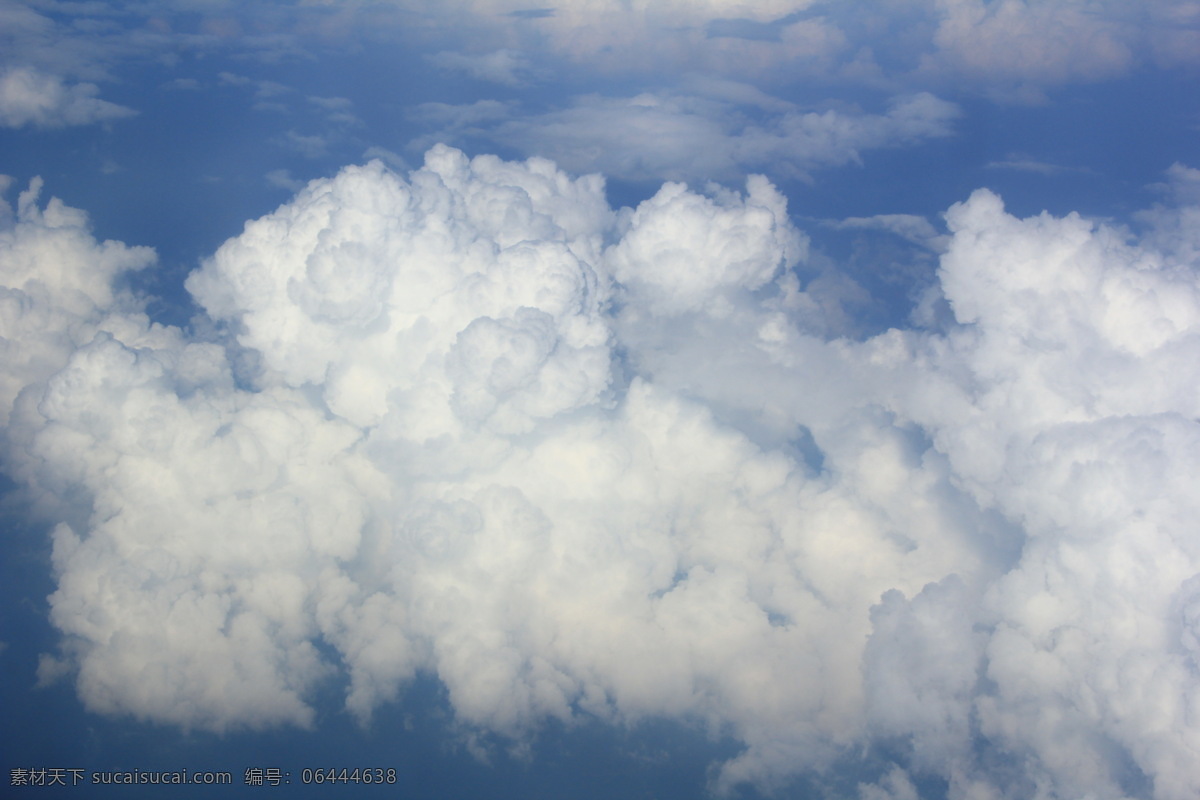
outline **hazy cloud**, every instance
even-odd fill
[[[278,140],[279,145],[310,159],[315,159],[325,156],[328,152],[330,145],[329,137],[319,134],[302,134],[295,130],[290,130]]]
[[[28,68],[7,69],[0,77],[0,124],[12,128],[28,126],[48,128],[93,124],[133,116],[137,111],[98,98],[99,88],[91,83],[65,84],[61,78]]]
[[[509,86],[519,86],[525,81],[523,77],[530,69],[521,54],[512,50],[502,49],[494,52],[480,55],[471,55],[450,51],[437,53],[428,57],[430,62],[442,69],[464,73],[473,78]]]
[[[938,58],[946,60],[947,66],[974,74],[1008,78],[1035,85],[1063,83],[1073,79],[1092,80],[1125,72],[1134,56],[1123,38],[1119,20],[1089,12],[1086,2],[1030,2],[1010,0],[988,4],[980,0],[943,0],[937,4],[941,18],[934,40],[938,48]]]
[[[321,97],[311,96],[307,98],[310,104],[325,111],[325,121],[339,126],[351,126],[355,127],[362,126],[363,122],[353,111],[354,105],[352,101],[343,97]]]
[[[12,4],[0,8],[7,67],[32,67],[44,73],[94,81],[105,77],[113,63],[131,57],[178,58],[181,52],[229,52],[261,61],[310,56],[313,47],[358,42],[405,42],[443,69],[507,86],[526,85],[579,68],[588,73],[649,78],[660,91],[663,75],[711,74],[766,87],[777,86],[781,75],[854,83],[901,93],[966,89],[1009,101],[1044,101],[1054,87],[1115,77],[1146,66],[1194,68],[1200,56],[1200,10],[1178,0],[1142,0],[1132,12],[1126,0],[891,0],[866,6],[797,0],[762,2],[576,2],[551,9],[528,9],[507,0],[475,0],[450,6],[410,0],[386,6],[338,2],[208,14],[197,23],[194,7],[169,3],[142,10],[90,5],[69,25]]]
[[[201,89],[201,84],[197,79],[191,78],[176,78],[167,82],[163,85],[165,89],[181,91],[196,91]]]
[[[843,80],[899,91],[940,91],[949,85],[1012,102],[1044,102],[1047,90],[1068,84],[1112,78],[1146,66],[1189,67],[1197,63],[1200,11],[1176,0],[1145,0],[1133,12],[1124,0],[896,0],[865,5],[788,0],[750,4],[729,2],[577,3],[554,8],[552,13],[530,13],[502,0],[479,0],[443,13],[442,24],[449,31],[460,25],[473,57],[453,55],[443,67],[466,70],[486,79],[510,80],[505,62],[515,43],[521,41],[523,55],[540,64],[545,57],[612,75],[656,75],[667,64],[674,74],[692,72],[722,75],[771,86],[781,74]],[[534,40],[536,49],[523,49]]]
[[[838,230],[877,230],[890,232],[914,244],[939,252],[945,247],[946,239],[926,218],[908,214],[885,214],[868,217],[852,217],[841,220],[830,220],[823,222],[826,226]]]
[[[1067,166],[1041,161],[1028,155],[1020,153],[1009,153],[1004,160],[988,162],[984,167],[990,169],[1003,169],[1034,173],[1049,176],[1065,173],[1078,173],[1085,174],[1091,171],[1084,168]]]
[[[296,179],[291,174],[289,170],[285,169],[276,169],[267,173],[265,177],[268,183],[279,188],[282,188],[294,193],[304,187],[304,182]]]
[[[860,161],[864,150],[915,144],[927,139],[948,136],[960,111],[954,105],[927,94],[895,98],[884,115],[855,110],[807,111],[780,100],[770,104],[763,94],[738,91],[738,84],[701,85],[722,99],[704,96],[646,93],[630,98],[614,98],[591,95],[577,98],[571,107],[536,115],[518,115],[509,107],[485,101],[468,106],[427,105],[422,109],[426,119],[443,125],[434,138],[467,134],[487,137],[505,145],[548,156],[579,172],[597,170],[616,177],[730,180],[750,169],[801,177],[816,169]],[[736,98],[755,107],[743,108],[723,98]]]

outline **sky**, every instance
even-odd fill
[[[514,0],[0,2],[0,687],[6,796],[165,797],[163,787],[106,782],[228,772],[232,787],[176,786],[170,795],[867,800],[1184,800],[1200,794],[1200,240],[1200,3],[1184,0],[596,0],[527,6]]]

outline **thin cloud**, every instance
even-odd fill
[[[99,88],[91,83],[66,84],[61,78],[29,68],[8,69],[0,77],[0,125],[12,128],[26,127],[55,128],[95,124],[135,116],[135,110],[98,98]]]
[[[163,85],[163,88],[175,91],[196,91],[202,88],[200,81],[194,78],[175,78]]]
[[[353,102],[347,98],[341,97],[321,97],[311,96],[307,98],[309,104],[326,111],[325,121],[335,125],[353,127],[362,126],[363,122],[352,110],[354,106]]]
[[[316,159],[324,156],[328,153],[330,145],[328,137],[320,134],[303,134],[293,130],[288,130],[285,135],[278,140],[281,147],[291,150],[309,159]]]
[[[304,182],[297,179],[292,176],[289,170],[285,169],[277,169],[271,171],[266,174],[265,179],[270,185],[287,190],[290,192],[295,193],[304,187]]]
[[[1170,68],[1195,67],[1200,49],[1200,11],[1172,0],[1146,0],[1133,15],[1123,1],[1021,3],[971,0],[932,3],[826,4],[797,0],[779,0],[752,4],[720,2],[659,2],[629,14],[629,4],[612,0],[544,9],[515,8],[504,0],[476,0],[424,16],[425,24],[414,27],[410,9],[344,3],[255,9],[252,19],[233,11],[198,33],[189,25],[172,26],[172,15],[165,11],[144,27],[67,25],[27,9],[3,10],[9,66],[29,66],[49,74],[99,80],[122,58],[224,52],[271,63],[287,56],[308,57],[315,41],[325,45],[368,36],[372,41],[414,38],[427,48],[429,30],[440,30],[437,52],[428,54],[441,67],[505,85],[524,85],[558,73],[556,68],[585,64],[590,72],[612,75],[717,74],[752,83],[774,85],[780,75],[846,81],[898,93],[968,91],[1011,102],[1045,102],[1057,87],[1117,77],[1154,65]],[[125,21],[131,14],[99,4],[93,10]],[[537,37],[514,30],[536,24]]]
[[[822,225],[837,230],[878,230],[890,232],[914,244],[939,252],[944,248],[947,239],[924,217],[906,214],[887,214],[868,217],[851,217],[840,220],[823,220]]]
[[[525,83],[530,70],[527,60],[519,53],[505,48],[491,53],[476,55],[471,55],[455,52],[440,52],[427,57],[430,62],[443,70],[461,73],[473,78],[507,86],[519,86]]]
[[[628,99],[590,95],[578,98],[571,107],[538,115],[513,115],[505,105],[478,102],[470,106],[426,105],[429,121],[446,120],[431,138],[467,135],[486,137],[504,145],[543,154],[576,171],[601,171],[614,177],[727,180],[748,170],[769,170],[777,174],[804,177],[816,169],[860,162],[863,150],[916,144],[924,140],[949,136],[959,111],[954,105],[927,94],[894,98],[885,114],[838,110],[810,111],[738,89],[738,84],[701,85],[709,96],[645,93]],[[729,100],[736,99],[756,106],[745,111]]]
[[[522,20],[542,19],[552,17],[556,14],[556,9],[552,8],[540,8],[536,9],[525,9],[508,12],[508,16]]]
[[[1042,161],[1021,153],[1011,153],[1004,160],[988,162],[984,167],[988,169],[1001,169],[1032,173],[1050,176],[1073,173],[1078,174],[1090,174],[1094,171],[1087,168],[1068,166]]]

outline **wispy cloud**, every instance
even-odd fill
[[[826,226],[838,230],[877,230],[892,233],[914,244],[936,251],[942,250],[947,240],[944,234],[938,231],[926,218],[909,214],[885,214],[868,217],[851,217],[840,220],[825,220],[821,222]]]
[[[464,134],[489,138],[504,145],[544,155],[577,172],[598,170],[619,178],[728,179],[749,170],[763,170],[786,176],[805,176],[814,169],[859,162],[865,150],[916,144],[927,139],[948,136],[959,113],[957,107],[928,94],[895,98],[883,115],[853,110],[807,111],[759,93],[736,92],[737,84],[705,86],[715,90],[709,96],[647,93],[630,98],[587,96],[577,98],[571,107],[539,114],[514,114],[512,107],[483,101],[466,106],[427,105],[422,107],[427,121],[444,121],[432,138],[455,137]],[[751,103],[752,109],[740,108],[725,98]]]
[[[530,70],[527,60],[517,52],[505,48],[491,53],[476,55],[472,55],[455,52],[439,52],[428,57],[429,61],[439,68],[449,71],[459,72],[473,78],[508,86],[518,86],[525,83]]]
[[[1038,160],[1030,156],[1020,153],[1011,153],[1004,160],[988,162],[984,168],[1010,170],[1033,173],[1050,176],[1068,173],[1083,174],[1092,174],[1092,170],[1088,168],[1061,165]]]
[[[353,111],[354,105],[352,101],[343,97],[323,97],[309,96],[307,101],[312,105],[323,110],[326,114],[325,121],[336,126],[356,127],[364,125],[362,121]]]
[[[53,128],[94,124],[130,117],[138,114],[135,110],[98,98],[99,88],[91,83],[68,84],[58,77],[27,68],[6,70],[0,77],[0,125],[11,128],[32,127]]]

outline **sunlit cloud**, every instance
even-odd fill
[[[161,758],[229,757],[330,745],[391,757],[414,741],[506,795],[572,794],[551,765],[608,766],[618,794],[853,797],[858,800],[1189,799],[1199,795],[1200,549],[1189,532],[1197,515],[1200,207],[1193,91],[1200,9],[1163,0],[888,0],[878,3],[597,0],[541,8],[508,0],[238,5],[157,1],[142,5],[0,3],[0,351],[0,452],[7,526],[3,704],[15,720],[3,747],[25,766],[62,754],[93,767],[151,736]],[[440,778],[412,784],[413,797],[478,794]],[[638,735],[662,752],[625,752]]]
[[[947,210],[938,285],[954,316],[944,329],[894,330],[856,343],[819,334],[822,307],[795,278],[809,245],[766,178],[704,196],[672,183],[633,210],[609,208],[600,176],[570,177],[548,161],[506,162],[437,146],[408,177],[373,162],[309,184],[276,212],[251,222],[188,279],[188,289],[226,336],[208,340],[149,323],[135,299],[112,288],[122,271],[146,266],[150,252],[90,238],[84,214],[25,191],[0,253],[6,290],[25,310],[6,319],[6,341],[26,341],[4,361],[9,468],[55,516],[53,621],[65,636],[62,651],[45,662],[48,677],[69,668],[83,702],[96,711],[209,729],[313,724],[312,695],[344,670],[347,709],[364,721],[398,698],[420,670],[438,675],[461,722],[520,741],[547,719],[699,719],[731,731],[746,749],[714,773],[714,791],[770,784],[891,736],[911,741],[911,756],[862,793],[883,798],[932,771],[965,796],[1008,786],[987,752],[1019,753],[1056,796],[1113,792],[1127,779],[1106,755],[1116,745],[1171,798],[1199,789],[1188,767],[1200,736],[1185,712],[1195,687],[1191,604],[1200,553],[1185,534],[1200,443],[1194,382],[1200,291],[1192,274],[1166,268],[1163,253],[1075,216],[1016,219],[985,189]],[[929,238],[928,223],[896,217],[850,222]]]

